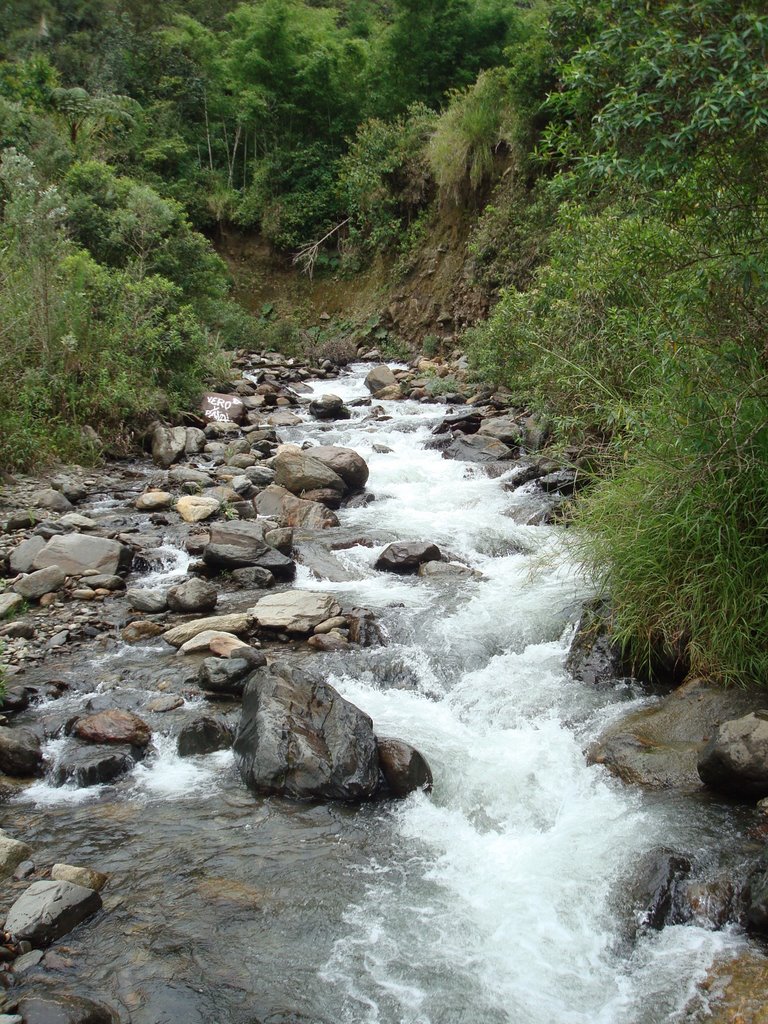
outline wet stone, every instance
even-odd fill
[[[201,715],[187,724],[181,729],[178,737],[177,746],[179,756],[184,757],[206,754],[231,747],[234,738],[232,729],[223,719],[209,715]]]
[[[36,881],[15,901],[6,918],[5,927],[16,939],[26,939],[35,945],[47,945],[68,932],[101,908],[101,898],[92,890],[66,881]]]
[[[38,995],[25,995],[19,1002],[19,1011],[23,1016],[24,1024],[117,1024],[118,1018],[111,1010],[104,1006],[82,997],[60,993],[45,992]]]
[[[129,746],[121,747],[96,745],[91,747],[73,745],[62,754],[53,772],[53,778],[56,785],[61,786],[71,783],[80,788],[110,783],[133,769],[136,763],[134,755],[135,749]]]

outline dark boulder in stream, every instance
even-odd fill
[[[299,799],[357,801],[372,798],[379,783],[379,757],[371,720],[364,712],[343,698],[327,683],[314,681],[300,671],[283,662],[254,672],[245,689],[242,716],[234,747],[238,768],[246,784],[257,793],[278,795]]]
[[[397,739],[379,736],[377,741],[380,765],[387,787],[394,797],[403,797],[416,790],[431,791],[433,778],[429,765],[421,753],[409,744]]]
[[[65,881],[42,880],[33,883],[15,902],[9,911],[5,924],[5,930],[9,932],[18,940],[27,940],[35,945],[47,945],[63,935],[101,908],[102,904],[100,896],[91,889]]]
[[[442,554],[436,544],[428,542],[395,542],[390,544],[382,551],[375,564],[375,569],[401,574],[416,573],[422,563],[440,560]]]
[[[233,732],[229,725],[222,719],[216,716],[202,714],[183,726],[179,734],[177,744],[178,753],[182,757],[194,756],[226,749],[232,746]]]
[[[699,755],[697,767],[700,778],[706,785],[741,799],[750,800],[759,799],[768,795],[768,710],[761,709],[739,718],[723,722],[713,734]]]

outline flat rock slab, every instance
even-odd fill
[[[80,788],[111,783],[131,771],[136,765],[135,752],[136,748],[128,745],[102,744],[70,745],[59,758],[53,771],[53,779],[58,786],[73,783]],[[72,881],[76,879],[66,879]]]
[[[292,590],[287,592],[267,595],[252,608],[251,612],[260,626],[300,634],[311,633],[317,625],[339,614],[341,607],[332,595],[309,591]]]
[[[163,634],[163,639],[172,646],[179,648],[202,632],[213,631],[238,635],[247,633],[251,629],[254,619],[252,612],[246,612],[200,618],[174,627]]]
[[[49,880],[34,882],[16,901],[11,908],[5,921],[5,930],[11,932],[17,940],[27,940],[36,946],[47,945],[64,935],[77,925],[98,911],[102,905],[101,897],[93,890],[70,882]]]
[[[81,575],[90,570],[100,573],[112,575],[129,568],[132,560],[132,551],[116,541],[105,538],[75,534],[53,537],[35,557],[32,564],[35,569],[42,569],[51,566],[57,566],[68,575]]]

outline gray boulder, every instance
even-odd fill
[[[52,566],[57,566],[68,575],[81,575],[90,570],[103,574],[112,575],[130,568],[133,556],[131,550],[116,541],[99,537],[76,534],[53,536],[33,559],[33,569],[40,569]]]
[[[395,542],[387,546],[379,556],[374,566],[377,570],[403,574],[416,573],[422,563],[441,560],[441,552],[435,544],[428,542]]]
[[[168,603],[166,591],[158,589],[142,589],[138,588],[126,590],[126,595],[130,607],[134,610],[149,613],[160,613],[168,609]]]
[[[10,614],[20,610],[23,604],[24,598],[17,593],[8,593],[0,594],[0,620]]]
[[[370,718],[326,683],[313,681],[286,663],[255,671],[245,688],[242,717],[235,742],[235,756],[241,775],[249,788],[260,794],[274,794],[299,799],[310,799],[356,801],[372,797],[378,785],[379,767],[377,747]]]
[[[365,379],[365,385],[373,395],[385,388],[392,387],[397,385],[397,379],[391,369],[387,365],[383,364],[373,368],[367,375]]]
[[[242,696],[248,677],[255,668],[260,667],[266,664],[266,656],[259,652],[254,651],[255,657],[243,658],[233,657],[225,659],[219,658],[206,658],[201,664],[197,677],[197,685],[206,692],[236,696]]]
[[[58,591],[65,584],[66,574],[59,566],[52,565],[33,572],[20,580],[12,587],[14,591],[26,600],[36,600],[48,593]]]
[[[98,911],[102,905],[101,897],[94,890],[64,881],[36,881],[15,901],[5,921],[5,930],[9,932],[18,940],[26,940],[36,946],[47,945],[64,935],[77,925]]]
[[[303,452],[288,450],[279,453],[273,460],[273,467],[275,471],[275,484],[284,488],[293,494],[299,496],[306,492],[329,489],[343,495],[346,490],[344,482],[340,476],[323,462]]]
[[[40,770],[43,761],[43,757],[39,738],[34,733],[25,729],[0,726],[0,771],[12,776],[24,777],[37,774]]]
[[[154,463],[164,469],[168,469],[172,464],[180,459],[185,452],[187,443],[187,430],[183,427],[172,427],[157,426],[152,435],[151,443],[152,449],[152,456]]]
[[[89,999],[59,992],[44,991],[37,994],[26,994],[19,1000],[18,1009],[25,1024],[117,1024],[118,1018],[110,1009]]]
[[[119,747],[102,745],[83,746],[73,743],[59,758],[53,772],[53,778],[56,785],[60,786],[73,782],[78,788],[110,783],[135,768],[137,748],[128,746]]]
[[[210,612],[215,608],[218,600],[218,594],[216,588],[207,581],[197,578],[193,578],[184,583],[170,589],[167,594],[168,607],[174,612],[185,613]]]
[[[480,435],[493,438],[512,448],[516,447],[522,442],[524,434],[522,427],[511,417],[501,416],[483,420],[477,432]]]
[[[457,460],[482,464],[488,464],[499,461],[513,459],[517,451],[503,442],[491,436],[479,433],[469,436],[457,436],[443,450],[443,457]]]
[[[346,420],[350,419],[351,413],[349,409],[344,405],[343,401],[339,396],[331,394],[324,394],[318,399],[311,401],[309,405],[309,412],[316,419],[323,421]]]
[[[35,535],[20,543],[12,552],[8,563],[13,574],[28,573],[32,570],[33,563],[36,556],[46,545],[45,539],[41,536]]]
[[[710,787],[745,800],[758,800],[768,795],[768,711],[759,710],[737,719],[724,722],[717,728],[699,755],[697,769],[701,780]]]
[[[266,589],[274,586],[275,578],[270,570],[256,566],[232,570],[232,578],[239,586],[249,589]]]
[[[339,526],[339,521],[334,512],[321,503],[296,497],[283,487],[274,484],[265,488],[254,500],[255,508],[260,515],[275,519],[280,527],[287,528],[301,527],[311,530],[318,530]]]
[[[0,879],[11,875],[20,864],[32,856],[32,848],[25,843],[10,836],[4,831],[0,831]]]
[[[312,458],[321,462],[338,475],[343,481],[348,491],[355,491],[363,489],[369,477],[369,469],[367,463],[357,452],[350,448],[333,446],[316,446],[309,450]]]
[[[40,508],[44,508],[59,512],[65,512],[72,511],[73,506],[66,496],[59,491],[52,488],[45,488],[34,491],[30,497],[30,501],[33,506]]]
[[[271,550],[264,540],[264,532],[262,524],[254,521],[235,521],[216,523],[211,527],[210,540],[203,553],[203,559],[206,564],[219,569],[234,569],[257,565],[260,558]]]

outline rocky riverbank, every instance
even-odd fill
[[[244,794],[314,801],[389,801],[446,784],[416,745],[387,733],[328,680],[329,667],[372,666],[394,639],[385,614],[341,594],[357,577],[353,553],[371,558],[372,571],[394,582],[414,579],[447,595],[463,585],[483,585],[484,573],[462,549],[406,524],[404,539],[374,516],[381,495],[369,488],[369,464],[356,449],[333,442],[333,432],[352,419],[375,438],[392,420],[395,402],[416,403],[434,415],[427,447],[515,499],[505,514],[524,531],[557,520],[583,479],[579,468],[540,455],[548,427],[501,393],[477,392],[467,384],[462,358],[392,369],[371,356],[364,395],[346,399],[332,392],[340,369],[329,363],[317,369],[265,353],[238,358],[235,376],[206,397],[199,416],[180,424],[155,423],[146,434],[147,457],[90,471],[70,467],[48,480],[18,479],[5,487],[6,518],[1,550],[6,585],[0,599],[7,690],[0,729],[0,763],[8,809],[36,784],[74,794],[116,785],[157,761],[170,742],[179,760],[233,752]],[[6,878],[5,1006],[29,1024],[52,1020],[133,1020],[129,1008],[97,1007],[75,983],[77,969],[68,967],[69,994],[61,997],[59,939],[120,908],[122,898],[97,857],[77,865],[53,864],[44,846],[31,846],[10,812],[0,850]],[[644,703],[594,741],[587,756],[633,784],[705,792],[696,767],[705,741],[712,740],[703,779],[717,786],[735,746],[762,744],[762,718],[751,715],[749,736],[723,724],[761,710],[754,695],[724,694],[697,681],[650,705],[639,683],[625,678],[610,650],[600,667],[579,632],[570,658],[571,677]],[[716,930],[734,921],[762,930],[766,871],[759,855],[764,820],[758,810],[740,867],[702,871],[692,850],[657,848],[634,873],[626,913],[633,932],[691,922]],[[113,669],[89,671],[87,666],[112,651],[118,657]],[[346,519],[349,509],[373,513],[365,530]],[[390,446],[374,440],[371,450],[381,459],[399,458]],[[753,802],[762,784],[748,766]],[[386,663],[386,684],[399,685],[391,661]],[[327,380],[328,394],[305,382]],[[311,442],[300,431],[314,423]]]

